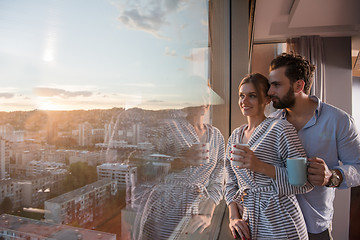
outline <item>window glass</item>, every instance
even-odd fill
[[[34,238],[69,239],[73,236],[79,239],[179,239],[198,239],[202,235],[210,236],[219,225],[211,224],[215,209],[222,198],[224,145],[224,138],[218,129],[211,125],[213,118],[213,107],[222,105],[224,101],[211,87],[211,55],[209,39],[209,2],[205,0],[148,1],[144,0],[63,0],[45,1],[5,0],[0,2],[0,120],[0,214],[0,224],[5,230],[2,234]]]

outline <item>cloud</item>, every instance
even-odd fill
[[[165,0],[152,1],[144,0],[140,1],[128,0],[122,0],[118,1],[112,1],[118,8],[120,12],[119,20],[122,24],[131,29],[139,30],[150,33],[159,38],[166,38],[160,33],[160,29],[163,25],[168,24],[167,20],[167,16],[171,13],[175,11],[183,9],[185,1],[183,0],[171,0],[173,1]]]
[[[4,98],[9,99],[14,97],[16,95],[12,93],[0,93],[0,98]]]
[[[161,100],[157,100],[153,99],[155,100],[149,100],[145,102],[150,103],[162,103],[166,101]]]
[[[93,95],[93,93],[89,91],[67,91],[63,89],[55,88],[49,88],[37,87],[39,88],[34,88],[34,91],[37,96],[44,97],[53,97],[58,96],[63,98],[78,97],[78,96],[89,97]]]
[[[168,46],[167,48],[166,46],[164,54],[166,56],[176,56],[176,50],[170,50]]]
[[[153,88],[155,85],[153,83],[147,82],[128,82],[120,84],[121,86],[126,87],[134,87],[149,88]]]
[[[207,60],[207,53],[205,49],[203,48],[199,48],[201,49],[194,50],[189,56],[185,56],[184,59],[194,62],[203,62]]]

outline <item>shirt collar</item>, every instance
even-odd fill
[[[313,126],[316,122],[321,113],[321,104],[322,104],[321,100],[317,97],[313,95],[311,95],[310,94],[309,99],[315,102],[317,102],[317,107],[315,111],[314,115],[304,127],[305,128],[307,128]],[[281,119],[285,119],[286,121],[286,116],[287,112],[286,109],[283,109],[281,113]]]

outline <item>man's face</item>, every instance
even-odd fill
[[[273,106],[278,109],[290,108],[295,105],[295,95],[293,85],[290,81],[285,75],[285,71],[286,69],[285,67],[281,67],[279,68],[274,70],[270,72],[269,76],[269,80],[270,88],[268,91],[268,95],[269,95],[273,103]]]

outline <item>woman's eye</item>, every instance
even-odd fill
[[[240,99],[244,99],[245,96],[242,94],[240,94],[239,97]]]

